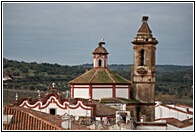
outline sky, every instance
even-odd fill
[[[8,59],[28,62],[47,63],[56,63],[62,65],[77,65],[89,63],[93,63],[93,57],[92,53],[103,37],[106,44],[105,47],[109,53],[108,58],[108,64],[133,64],[133,44],[131,43],[136,35],[142,23],[142,16],[149,16],[148,23],[153,35],[159,42],[156,47],[156,65],[193,65],[193,53],[194,47],[193,32],[194,10],[193,3],[159,2],[148,2],[144,3],[140,2],[96,2],[90,3],[81,2],[77,3],[61,2],[52,3],[44,2],[22,2],[8,2],[10,3],[3,2],[2,22],[3,34],[2,41],[3,57]]]

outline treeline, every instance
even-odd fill
[[[88,70],[92,68],[94,64],[87,64],[75,66],[61,65],[58,64],[40,63],[33,62],[29,63],[10,60],[3,58],[3,75],[11,77],[13,80],[7,84],[3,84],[5,88],[23,90],[37,90],[37,89],[45,91],[50,87],[53,82],[56,83],[57,88],[64,91],[70,88],[68,82],[82,74],[88,69]],[[156,68],[157,73],[156,74],[156,94],[165,94],[174,95],[179,98],[188,99],[193,99],[193,66],[187,66],[165,65],[157,65]],[[130,80],[130,76],[131,64],[123,65],[124,64],[119,65],[113,64],[115,65],[108,65],[111,70],[115,71],[123,77]]]
[[[53,82],[57,84],[58,89],[63,90],[68,89],[68,82],[73,79],[85,72],[85,69],[81,67],[64,65],[64,66],[58,64],[54,64],[44,63],[39,64],[35,62],[30,63],[22,62],[24,61],[18,62],[20,61],[9,60],[4,58],[3,61],[3,75],[11,77],[13,79],[6,87],[10,89],[20,89],[33,90],[37,89],[42,90],[46,90],[50,87]]]

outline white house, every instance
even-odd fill
[[[160,102],[157,101],[155,107],[155,121],[167,121],[167,126],[168,124],[167,130],[193,130],[193,108],[189,106],[185,105],[177,104],[178,105],[173,105],[167,104],[165,105]]]

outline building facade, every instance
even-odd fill
[[[76,116],[86,116],[90,117],[92,116],[96,116],[96,105],[88,102],[84,102],[84,100],[83,99],[75,98],[77,99],[64,98],[62,97],[62,93],[56,89],[56,88],[53,83],[53,85],[48,92],[46,92],[44,97],[42,99],[38,93],[38,98],[32,101],[31,100],[30,98],[23,98],[20,100],[16,99],[16,101],[13,105],[18,106],[35,110],[41,112],[43,112],[54,115],[59,115],[61,116],[65,114]]]

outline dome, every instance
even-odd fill
[[[94,50],[93,54],[108,54],[107,50],[101,45],[105,44],[105,42],[99,42],[99,46]]]

